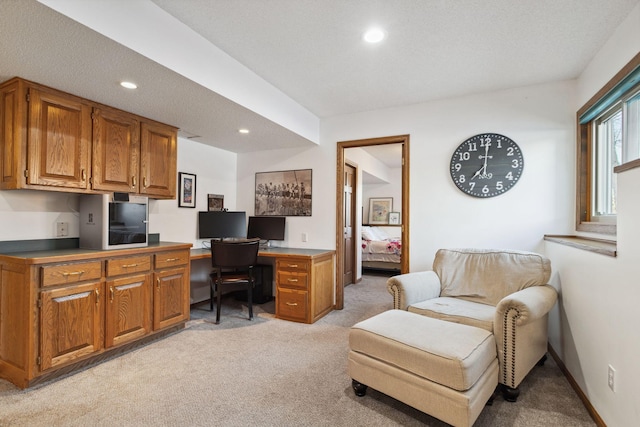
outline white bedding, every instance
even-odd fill
[[[383,230],[377,227],[362,226],[362,261],[377,261],[395,263],[400,263],[401,251],[401,241],[399,238],[391,237]]]

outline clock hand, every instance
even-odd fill
[[[476,176],[482,175],[486,175],[487,161],[488,157],[488,152],[490,144],[491,143],[487,143],[486,145],[485,143],[485,154],[484,156],[480,156],[480,158],[484,158],[484,163],[481,169],[480,169],[473,175],[471,179],[473,180]]]

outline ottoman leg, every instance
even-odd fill
[[[356,396],[360,397],[365,396],[368,386],[360,383],[357,381],[352,379],[352,387]]]

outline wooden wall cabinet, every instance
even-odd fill
[[[276,318],[306,323],[313,323],[333,309],[334,270],[335,254],[331,251],[315,257],[282,257],[276,259]]]
[[[189,317],[189,244],[161,244],[157,247],[106,251],[78,251],[76,255],[57,255],[55,251],[27,253],[18,256],[0,255],[0,376],[23,388],[73,370],[136,344],[136,343],[184,326]],[[159,280],[156,290],[152,292],[152,278]]]
[[[154,198],[176,198],[177,132],[175,128],[15,77],[0,86],[0,189],[14,189],[23,188],[90,193],[110,191],[142,194]]]

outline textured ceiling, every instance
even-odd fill
[[[535,0],[348,0],[153,0],[153,2],[315,115],[323,117],[410,104],[463,95],[577,77],[639,0]],[[17,75],[179,127],[185,136],[194,136],[194,140],[236,152],[314,146],[309,140],[239,104],[33,0],[0,0],[0,79],[4,80]],[[361,33],[372,23],[384,27],[389,35],[381,45],[365,45],[361,40]],[[136,81],[141,88],[132,93],[123,91],[116,84],[125,77]],[[249,136],[237,135],[238,127],[251,127]],[[126,5],[144,0],[129,0]]]

